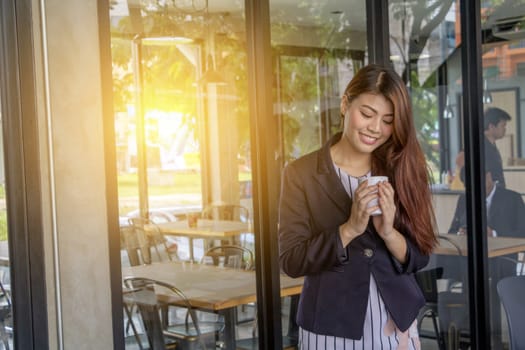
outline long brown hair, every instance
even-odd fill
[[[376,175],[387,175],[396,192],[395,201],[397,212],[395,220],[395,225],[400,231],[409,232],[414,241],[423,253],[430,254],[437,242],[435,231],[436,225],[430,190],[429,171],[424,154],[417,139],[409,94],[405,84],[396,72],[392,69],[374,64],[370,64],[360,69],[348,85],[345,90],[341,105],[341,113],[344,115],[350,103],[359,95],[365,93],[380,94],[392,103],[394,111],[394,126],[392,136],[382,145],[372,153],[372,173]]]

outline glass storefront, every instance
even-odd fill
[[[191,302],[201,303],[196,320],[200,325],[203,340],[210,349],[218,345],[232,348],[236,340],[253,337],[256,332],[255,262],[252,195],[252,176],[247,89],[247,63],[244,9],[241,4],[230,4],[225,7],[219,1],[194,1],[181,2],[141,1],[136,8],[123,1],[111,9],[111,41],[112,45],[120,224],[122,237],[122,258],[123,274],[154,278],[157,270],[180,269],[203,280],[199,288],[187,278],[167,280],[186,294]],[[136,323],[136,332],[142,335],[147,327],[137,315],[130,312],[126,328],[127,347],[134,348],[137,342],[131,325]],[[240,289],[237,294],[228,292],[229,278],[245,279],[249,283],[250,293]],[[181,311],[170,305],[168,318],[163,320],[171,325],[180,323]],[[211,336],[204,331],[210,323],[221,328]],[[234,275],[224,274],[223,267],[247,271]],[[136,269],[144,263],[152,268],[144,273]],[[129,300],[129,295],[124,294],[125,311]],[[249,301],[241,303],[235,300],[245,297]],[[238,307],[220,305],[238,303]],[[213,292],[219,295],[209,300]]]
[[[505,313],[497,293],[497,285],[501,278],[523,274],[523,256],[520,238],[524,237],[524,184],[521,102],[523,98],[520,66],[524,58],[522,51],[523,34],[517,29],[525,9],[519,2],[510,1],[499,3],[483,2],[480,13],[481,23],[483,84],[481,99],[483,111],[478,119],[483,128],[481,137],[485,151],[480,154],[486,170],[481,172],[483,193],[479,198],[486,198],[486,227],[476,232],[469,228],[467,213],[467,199],[470,184],[465,172],[465,160],[475,156],[465,151],[465,119],[463,105],[464,82],[462,78],[462,50],[466,49],[462,41],[459,2],[441,2],[427,1],[413,2],[391,1],[389,5],[391,61],[410,87],[420,140],[425,148],[428,163],[433,175],[433,198],[439,236],[439,246],[432,258],[425,276],[433,281],[426,283],[427,291],[426,315],[422,319],[421,337],[432,339],[436,347],[440,340],[447,349],[469,346],[472,340],[469,319],[469,292],[467,235],[487,235],[485,252],[488,269],[487,285],[492,348],[499,349],[509,341]],[[479,172],[471,168],[470,178]]]
[[[133,218],[147,218],[162,232],[167,221],[189,226],[191,219],[204,226],[209,206],[229,207],[228,220],[247,222],[247,229],[229,240],[216,237],[195,237],[176,228],[169,234],[162,233],[161,252],[147,251],[146,264],[170,259],[182,264],[218,263],[204,256],[209,248],[226,244],[240,245],[253,253],[255,249],[252,196],[250,133],[245,25],[242,6],[202,1],[183,2],[143,2],[137,7],[120,3],[111,9],[114,94],[119,186],[119,213],[123,238],[136,231]],[[426,155],[433,182],[432,186],[439,245],[427,268],[433,279],[435,306],[420,318],[421,340],[425,348],[441,345],[450,348],[469,343],[467,243],[465,158],[463,130],[465,126],[462,105],[463,93],[459,2],[451,1],[389,1],[389,25],[390,61],[410,89],[418,134]],[[340,95],[355,72],[368,63],[366,10],[364,2],[310,2],[298,4],[270,1],[271,55],[273,67],[274,120],[278,130],[280,167],[320,147],[340,126]],[[523,143],[520,117],[521,91],[520,86],[522,40],[519,35],[502,33],[498,23],[507,23],[504,4],[482,6],[483,66],[483,108],[497,107],[509,113],[506,132],[495,140],[500,153],[507,186],[521,197],[525,190],[521,185]],[[505,315],[500,308],[495,286],[504,273],[516,274],[522,266],[515,252],[502,258],[490,249],[505,237],[515,235],[503,228],[494,228],[491,211],[498,205],[489,208],[487,217],[489,277],[492,335],[495,349],[508,340]],[[284,343],[294,340],[296,328],[292,318],[297,299],[297,295],[281,299]],[[236,339],[250,338],[257,333],[252,322],[256,315],[254,304],[250,303],[241,307],[249,321],[236,327]],[[122,265],[125,269],[138,263],[146,252],[130,253],[127,240],[123,239]],[[224,345],[224,338],[219,335],[215,343]],[[496,194],[503,184],[499,181]],[[454,310],[450,305],[462,305]]]
[[[8,243],[9,239],[7,220],[7,208],[5,194],[5,173],[4,168],[3,133],[0,133],[0,161],[0,221],[0,341],[6,349],[12,346],[13,326],[11,292],[11,287],[9,249]],[[0,126],[4,126],[2,114],[0,111]]]
[[[481,336],[483,322],[473,323],[471,305],[478,304],[490,327],[490,349],[509,349],[509,325],[496,286],[506,277],[524,274],[525,228],[525,123],[523,119],[525,61],[524,4],[517,0],[479,2],[479,13],[461,13],[459,0],[387,1],[388,18],[371,21],[377,15],[366,10],[384,2],[344,0],[301,1],[265,0],[263,7],[250,2],[209,0],[135,1],[109,1],[109,22],[99,21],[101,34],[110,35],[114,121],[119,233],[109,239],[120,238],[120,276],[111,286],[122,286],[122,320],[112,331],[118,333],[121,322],[126,349],[150,348],[157,342],[199,343],[209,348],[254,348],[259,337],[270,338],[266,313],[275,313],[281,324],[275,327],[284,347],[297,347],[297,326],[294,321],[302,280],[283,275],[268,282],[266,272],[276,272],[277,253],[259,248],[277,232],[274,216],[278,203],[263,182],[277,184],[281,180],[264,178],[275,169],[261,169],[270,158],[278,163],[277,173],[288,163],[322,146],[340,127],[340,99],[346,85],[359,69],[373,60],[374,43],[388,42],[388,60],[409,86],[418,134],[431,172],[433,200],[439,244],[418,281],[428,301],[419,318],[421,349],[465,349]],[[50,119],[48,140],[30,141],[31,133],[18,141],[26,153],[13,148],[17,126],[6,127],[7,111],[22,110],[13,97],[2,94],[0,122],[11,134],[3,133],[0,166],[0,281],[0,337],[14,347],[10,306],[11,289],[20,307],[29,307],[52,345],[74,337],[69,324],[74,307],[60,305],[78,290],[75,279],[67,245],[79,244],[83,249],[100,239],[79,241],[63,218],[76,218],[68,187],[47,189],[46,176],[52,172],[51,184],[69,177],[71,162],[61,147],[75,140],[61,131],[70,109],[58,104],[62,82],[77,66],[62,64],[51,36],[60,10],[75,17],[79,0],[72,0],[65,9],[48,4],[41,18],[54,13],[39,29],[35,62],[12,57],[0,73],[37,67],[37,73],[25,81],[25,94],[34,95],[29,86],[36,86],[34,115],[46,110],[49,116],[26,121],[25,127],[42,127]],[[480,16],[481,51],[480,115],[472,124],[471,101],[467,98],[475,86],[465,78],[465,36],[461,29],[467,16]],[[256,35],[263,29],[270,29],[270,51],[256,59],[271,61],[271,98],[268,115],[254,117],[253,99],[268,103],[248,61],[264,37]],[[30,184],[17,202],[6,203],[5,175],[15,165],[24,168],[34,162],[42,175],[30,168],[31,178],[15,179]],[[7,217],[16,211],[24,230],[17,233],[17,254],[9,255],[8,242],[14,243],[13,232],[7,233]],[[276,144],[260,150],[263,127],[276,131]],[[17,286],[38,282],[34,301],[26,302],[33,288],[11,288],[10,272],[19,277]],[[276,296],[281,291],[280,310],[267,300],[258,300],[257,296]],[[156,285],[160,300],[148,299],[154,279],[171,285]],[[388,27],[388,38],[370,29],[382,20]],[[14,36],[1,44],[14,53],[19,40]],[[102,164],[105,153],[95,148],[89,156]],[[472,125],[480,125],[479,140],[470,138]],[[485,211],[480,222],[472,212],[475,207]],[[94,227],[103,226],[103,215],[97,212]],[[269,12],[251,16],[251,8],[265,9]],[[46,259],[34,253],[46,245]],[[51,305],[49,314],[43,305],[51,299],[59,305]],[[47,151],[58,158],[45,164]],[[194,331],[197,323],[201,334],[195,338],[188,330]],[[97,48],[88,37],[77,40]],[[9,120],[28,118],[12,112]],[[21,209],[25,201],[34,205],[31,210]],[[51,327],[40,320],[52,315]],[[96,115],[91,122],[102,123],[103,117]],[[46,289],[57,295],[44,299]],[[189,313],[185,297],[193,308]],[[0,16],[3,26],[8,16]],[[168,326],[169,333],[158,332]],[[481,184],[480,192],[471,190]]]

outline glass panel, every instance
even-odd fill
[[[0,340],[3,344],[5,348],[10,348],[14,345],[12,343],[13,337],[13,322],[11,308],[11,289],[8,242],[9,238],[7,222],[7,208],[5,198],[5,175],[4,166],[3,133],[0,133],[0,220]],[[3,126],[3,119],[0,111],[0,126]]]
[[[361,2],[327,1],[309,1],[298,4],[279,1],[270,1],[272,46],[275,57],[277,78],[276,95],[277,111],[281,130],[282,150],[284,163],[319,148],[330,136],[339,130],[340,114],[340,97],[347,84],[357,70],[365,64],[366,38],[365,4]]]
[[[391,60],[396,70],[403,78],[410,90],[416,126],[420,142],[424,150],[432,176],[432,188],[434,209],[436,214],[439,245],[432,256],[425,272],[416,274],[427,301],[419,317],[421,347],[425,349],[452,349],[469,344],[469,335],[467,287],[466,236],[456,234],[465,230],[465,188],[460,176],[463,165],[462,120],[460,101],[462,93],[461,70],[461,53],[459,3],[452,1],[389,1],[390,41]]]
[[[274,56],[274,67],[276,78],[274,108],[280,128],[281,152],[282,166],[299,157],[318,149],[327,142],[330,137],[340,130],[340,105],[341,97],[349,81],[360,68],[367,63],[365,1],[326,1],[312,0],[297,2],[270,0],[271,30],[272,51]],[[296,344],[298,333],[295,317],[297,309],[298,295],[282,298],[283,345]]]
[[[121,225],[123,274],[157,279],[172,284],[183,292],[193,306],[199,306],[195,320],[200,323],[203,341],[209,349],[219,345],[232,350],[236,348],[235,342],[255,335],[255,276],[254,237],[251,226],[253,216],[251,174],[244,10],[242,2],[231,2],[198,0],[178,1],[121,1],[113,1],[110,13],[111,18],[116,144],[118,155],[118,184]],[[176,336],[162,336],[153,317],[136,312],[137,297],[132,290],[135,286],[129,280],[124,295],[127,349],[137,348],[137,336],[146,348],[150,346],[145,335],[147,329],[151,341],[192,342],[177,326],[184,321],[186,309],[179,303],[168,303],[167,321]],[[166,314],[160,313],[164,322]]]
[[[523,273],[523,246],[525,239],[525,207],[523,197],[525,193],[525,170],[523,102],[525,98],[523,89],[524,85],[521,68],[525,62],[523,19],[525,15],[525,4],[521,1],[488,1],[482,3],[481,11],[483,44],[482,48],[483,78],[484,82],[483,94],[485,146],[484,150],[487,204],[487,228],[489,255],[489,289],[491,312],[491,336],[494,349],[520,347],[515,344],[510,346],[509,331],[505,311],[501,306],[496,288],[501,279]],[[505,255],[491,252],[492,245],[508,243],[509,247]],[[509,330],[516,336],[523,328]],[[505,300],[501,300],[504,306],[509,307]],[[510,305],[510,312],[516,306]]]

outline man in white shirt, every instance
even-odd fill
[[[493,181],[491,170],[487,168],[486,175],[486,188],[487,228],[487,236],[525,237],[525,205],[523,200],[521,194],[498,185],[498,181]],[[455,213],[448,232],[462,234],[466,233],[466,197],[463,193],[458,199]]]

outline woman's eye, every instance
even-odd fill
[[[383,122],[388,125],[394,124],[393,123],[393,119],[383,119]]]
[[[366,114],[366,113],[361,111],[362,116],[365,118],[370,118],[373,116]]]

